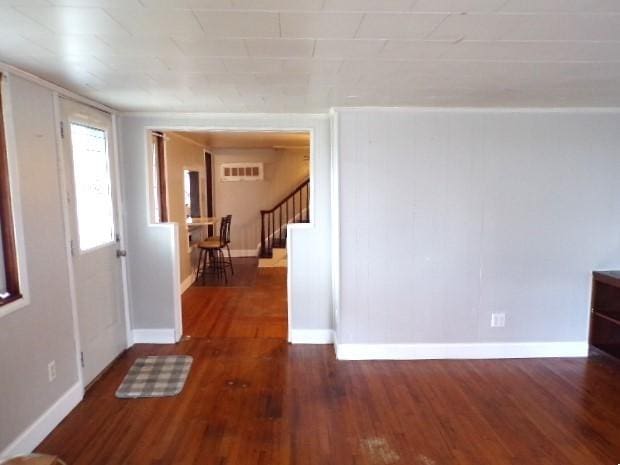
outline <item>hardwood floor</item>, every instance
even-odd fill
[[[393,465],[612,465],[620,462],[620,362],[598,353],[589,359],[563,359],[472,361],[388,361],[374,362],[336,361],[332,346],[289,345],[280,337],[266,337],[272,330],[261,330],[251,309],[267,305],[270,292],[282,294],[272,269],[260,270],[255,290],[192,288],[184,298],[185,315],[192,320],[187,326],[192,338],[171,346],[137,345],[128,350],[87,393],[85,399],[37,449],[59,455],[70,465]],[[116,399],[113,394],[135,357],[156,354],[191,354],[195,361],[184,390],[177,397],[128,400]],[[226,303],[226,292],[232,292],[233,301]]]
[[[228,279],[226,281],[216,274],[211,273],[201,277],[193,283],[193,287],[255,287],[258,267],[258,259],[250,257],[232,258],[235,273],[233,275],[228,267],[227,274]]]
[[[257,260],[249,261],[242,259],[234,259],[235,273],[227,286],[207,287],[195,284],[183,294],[183,320],[184,334],[192,337],[209,338],[238,337],[287,339],[287,321],[286,268],[257,268]]]

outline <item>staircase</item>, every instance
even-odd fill
[[[275,205],[272,209],[260,211],[261,219],[261,229],[260,258],[269,258],[273,257],[274,249],[285,249],[287,238],[287,224],[294,223],[309,223],[309,179],[306,179],[281,201]]]

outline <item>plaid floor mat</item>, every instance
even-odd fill
[[[182,356],[152,356],[137,358],[116,392],[116,397],[121,398],[156,397],[173,396],[181,392],[188,376],[193,360],[191,356],[180,355]]]

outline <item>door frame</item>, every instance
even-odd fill
[[[70,207],[67,201],[68,186],[69,186],[67,169],[65,161],[67,157],[61,132],[61,124],[63,120],[61,98],[86,106],[110,115],[112,122],[113,150],[113,160],[114,170],[113,174],[116,178],[113,190],[113,194],[117,207],[117,233],[120,239],[117,245],[121,249],[126,250],[126,225],[124,219],[124,210],[122,194],[119,149],[120,151],[118,132],[118,115],[114,112],[69,96],[54,92],[53,97],[57,165],[58,169],[57,176],[62,197],[61,199],[66,256],[73,325],[74,345],[76,353],[76,363],[79,383],[84,393],[86,386],[84,380],[81,358],[81,345],[75,273],[71,248],[71,217]],[[133,344],[129,308],[128,281],[127,261],[121,258],[121,276],[122,310],[125,322],[125,348],[129,348]]]
[[[213,155],[208,149],[204,149],[205,182],[206,204],[205,213],[207,217],[211,217],[215,216],[214,205],[214,180],[213,171],[214,173],[213,164]],[[214,235],[214,226],[208,226],[208,236]]]
[[[142,127],[145,135],[148,155],[148,136],[152,131],[167,132],[226,132],[230,133],[239,132],[264,132],[287,133],[307,133],[309,137],[309,181],[310,195],[308,200],[309,204],[309,223],[300,223],[294,226],[306,228],[314,228],[315,220],[315,197],[316,193],[315,184],[316,180],[315,165],[315,128],[303,125],[298,126],[272,125],[257,126],[253,125],[231,125],[214,126],[210,125],[198,125],[194,126],[167,124],[157,125],[147,124]],[[176,297],[173,312],[175,327],[175,337],[178,342],[182,335],[182,287],[180,282],[180,258],[175,251],[173,255],[173,281],[172,286],[173,292]],[[291,241],[287,241],[287,339],[288,343],[293,343],[292,313],[293,309],[292,268],[291,254],[289,249]],[[151,212],[147,210],[146,214],[147,218],[152,217]],[[174,244],[178,243],[178,237],[174,237]],[[203,147],[207,151],[213,156],[212,151]],[[147,181],[147,189],[151,182]],[[147,203],[147,209],[151,204]],[[176,230],[178,235],[178,227]]]

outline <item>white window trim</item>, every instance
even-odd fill
[[[11,201],[18,267],[21,298],[0,307],[0,318],[8,315],[13,312],[30,304],[30,297],[27,268],[26,252],[23,227],[23,218],[21,204],[21,197],[20,192],[16,136],[13,122],[12,99],[10,84],[10,74],[6,73],[0,83],[2,94],[3,110],[9,177],[9,183],[11,195]]]

